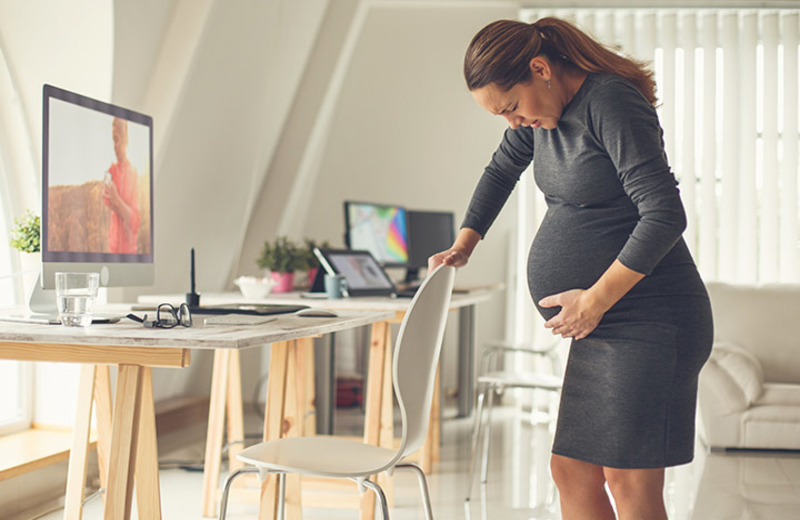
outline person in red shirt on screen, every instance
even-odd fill
[[[126,154],[128,142],[128,122],[122,119],[114,118],[112,125],[112,135],[117,162],[112,164],[109,169],[110,179],[107,179],[103,189],[103,198],[105,203],[112,211],[108,233],[108,253],[137,253],[137,242],[140,219],[138,203],[138,184],[137,173],[129,161]]]

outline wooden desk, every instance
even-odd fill
[[[301,318],[289,315],[260,326],[203,326],[201,322],[190,328],[147,329],[136,323],[126,321],[111,325],[94,325],[85,329],[46,325],[0,322],[0,359],[78,363],[82,364],[77,411],[69,467],[65,514],[66,519],[79,519],[86,477],[87,451],[92,404],[97,404],[98,450],[101,484],[106,490],[104,519],[130,519],[134,477],[136,482],[139,519],[161,519],[156,432],[153,402],[151,367],[184,367],[190,363],[190,348],[215,349],[215,380],[218,375],[217,366],[238,358],[240,349],[273,344],[265,428],[265,440],[296,434],[297,395],[287,383],[297,362],[297,340],[386,320],[392,314],[377,312],[349,312],[332,319]],[[262,518],[274,518],[277,502],[275,481],[268,479],[261,488]],[[118,365],[117,394],[112,412],[108,365]],[[299,479],[297,485],[287,488],[289,503],[299,503]],[[241,414],[229,418],[229,429],[244,431]]]

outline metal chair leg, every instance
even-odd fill
[[[278,483],[278,491],[279,495],[278,508],[276,518],[279,520],[285,520],[285,497],[286,477],[286,473],[277,473]]]
[[[250,467],[240,468],[229,475],[226,480],[221,500],[219,520],[225,520],[227,512],[227,505],[229,493],[233,480],[243,474],[254,473],[258,474],[258,468],[250,466]]]
[[[464,500],[469,503],[474,482],[474,477],[478,454],[478,447],[480,439],[482,424],[483,406],[487,385],[483,385],[478,391],[477,402],[473,424],[472,438],[472,446],[466,495]]]
[[[496,389],[492,386],[488,391],[488,395],[486,407],[486,423],[487,421],[486,431],[484,435],[484,443],[482,456],[481,479],[481,483],[485,484],[487,482],[488,474],[488,458],[492,433],[492,417],[491,419],[494,394]]]
[[[376,483],[369,480],[364,480],[364,486],[372,490],[376,495],[382,514],[383,520],[389,520],[389,513],[387,500],[385,495],[381,487]]]
[[[425,510],[426,520],[433,520],[433,515],[427,482],[425,474],[421,468],[418,465],[411,463],[396,464],[396,468],[407,469],[412,469],[417,475],[421,491],[423,506]]]

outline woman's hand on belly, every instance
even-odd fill
[[[553,335],[560,335],[564,338],[582,339],[589,335],[599,324],[605,312],[591,297],[584,289],[573,289],[564,292],[548,296],[538,301],[541,307],[547,308],[560,306],[561,310],[558,314],[546,322],[544,326],[552,330]]]

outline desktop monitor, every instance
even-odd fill
[[[395,267],[407,265],[409,257],[406,210],[402,206],[346,201],[344,205],[345,215],[345,243],[349,249],[369,251],[378,262],[385,266]]]
[[[41,282],[44,289],[54,289],[54,274],[59,271],[80,272],[99,272],[102,286],[132,286],[152,284],[154,279],[153,222],[153,121],[149,116],[45,84],[43,92],[42,191],[42,269]]]
[[[418,269],[427,267],[428,258],[432,255],[450,248],[453,244],[455,236],[454,216],[452,212],[417,211],[409,210],[407,214],[409,246],[409,257],[406,281],[410,282],[418,279]]]

